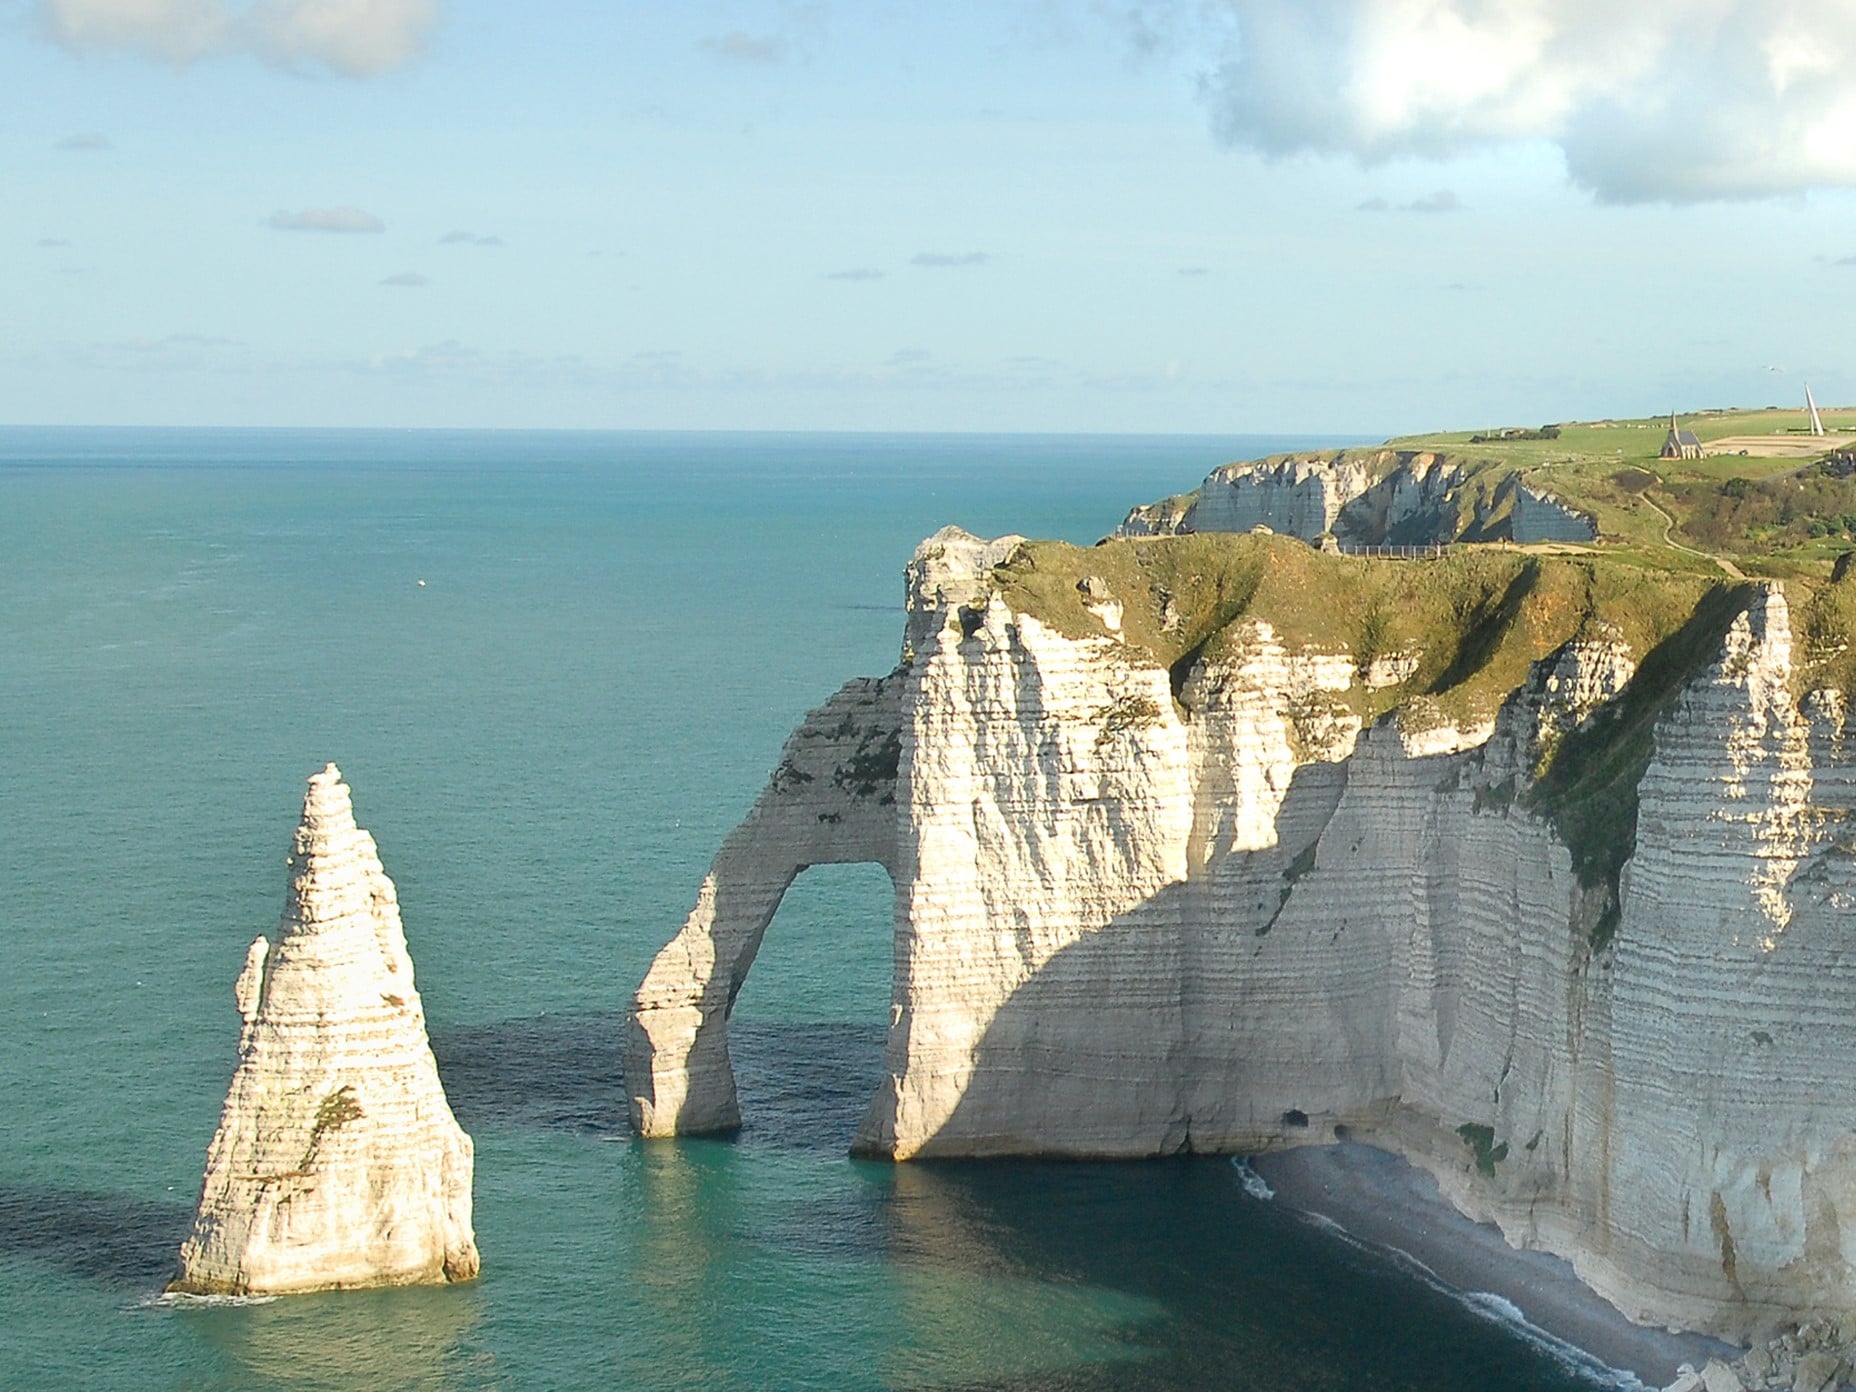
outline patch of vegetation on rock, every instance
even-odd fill
[[[881,790],[893,787],[899,771],[901,748],[899,732],[891,731],[884,738],[867,740],[833,775],[833,783],[854,796],[868,796]]]
[[[300,1172],[307,1172],[324,1138],[366,1114],[355,1095],[354,1085],[349,1084],[329,1093],[321,1100],[302,1159],[298,1167]]]
[[[1495,1166],[1507,1158],[1509,1151],[1508,1143],[1495,1144],[1493,1127],[1486,1125],[1466,1123],[1457,1127],[1456,1132],[1473,1153],[1476,1169],[1485,1177],[1494,1178]]]
[[[1462,548],[1432,560],[1390,562],[1321,553],[1296,539],[1263,535],[1206,533],[1172,537],[1119,539],[1087,549],[1051,542],[1027,544],[991,578],[1010,606],[1076,639],[1102,636],[1074,586],[1085,574],[1101,576],[1125,605],[1121,640],[1144,660],[1170,669],[1179,696],[1192,667],[1203,659],[1235,656],[1255,640],[1261,622],[1291,651],[1345,655],[1356,663],[1391,652],[1418,654],[1418,668],[1402,683],[1375,690],[1359,686],[1335,697],[1365,721],[1422,703],[1427,723],[1485,721],[1526,678],[1529,666],[1570,640],[1609,627],[1637,652],[1646,652],[1686,620],[1708,582],[1589,554],[1535,555],[1508,548]]]
[[[1098,751],[1104,748],[1120,734],[1132,730],[1150,727],[1161,720],[1162,712],[1153,700],[1143,695],[1133,694],[1122,696],[1110,706],[1097,713],[1100,724],[1095,742]]]
[[[1554,744],[1537,780],[1521,799],[1524,807],[1551,820],[1572,855],[1574,871],[1585,886],[1606,888],[1612,897],[1592,933],[1594,947],[1601,947],[1616,923],[1618,875],[1635,848],[1639,785],[1654,752],[1654,727],[1688,682],[1714,661],[1729,626],[1757,595],[1756,586],[1720,584],[1705,591],[1683,619],[1644,652],[1637,670],[1622,692],[1584,728],[1570,731]]]

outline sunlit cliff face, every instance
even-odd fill
[[[1856,1063],[1856,971],[1842,948],[1856,865],[1837,829],[1856,806],[1836,692],[1799,695],[1819,658],[1800,652],[1781,587],[1607,571],[1608,561],[1480,553],[1441,562],[1364,562],[1265,537],[1131,541],[1094,549],[1025,547],[962,578],[947,574],[949,547],[916,568],[910,662],[882,683],[856,682],[814,714],[790,744],[767,793],[720,853],[695,910],[639,991],[628,1068],[647,1135],[728,1128],[738,1122],[724,1036],[730,1003],[784,887],[808,863],[873,859],[896,882],[895,987],[884,1078],[857,1138],[860,1151],[892,1157],[1247,1152],[1332,1139],[1337,1126],[1375,1139],[1431,1168],[1459,1206],[1566,1256],[1628,1314],[1735,1334],[1856,1294],[1856,1272],[1841,1254],[1844,1221],[1856,1222],[1856,1113],[1838,1081]],[[1204,595],[1227,606],[1205,632]]]

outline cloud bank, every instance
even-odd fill
[[[785,58],[787,44],[779,35],[758,35],[736,30],[720,35],[705,38],[700,42],[703,48],[720,57],[743,62],[773,64]]]
[[[1446,213],[1462,211],[1463,205],[1452,190],[1443,189],[1407,202],[1393,203],[1383,197],[1370,198],[1356,205],[1356,210],[1363,212],[1383,212]]]
[[[984,265],[992,260],[991,254],[983,251],[973,251],[961,253],[925,252],[916,253],[911,259],[911,265],[927,268],[957,268]]]
[[[1856,62],[1856,0],[1660,0],[1629,6],[1602,0],[1216,0],[1237,29],[1232,55],[1201,80],[1219,138],[1273,157],[1305,153],[1346,155],[1368,164],[1409,157],[1442,159],[1502,144],[1545,141],[1560,148],[1572,180],[1606,202],[1684,202],[1757,198],[1856,185],[1856,87],[1846,77]]]
[[[438,0],[230,0],[38,0],[37,17],[42,32],[73,50],[127,51],[182,67],[213,56],[250,56],[274,67],[296,70],[322,69],[350,77],[374,76],[404,65],[422,51],[437,18]]]

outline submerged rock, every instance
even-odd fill
[[[450,1112],[431,1051],[392,883],[382,869],[372,837],[355,824],[348,788],[332,763],[311,778],[291,857],[289,891],[275,946],[261,936],[252,944],[234,990],[241,1021],[240,1058],[208,1156],[197,1217],[170,1290],[188,1293],[280,1293],[471,1279],[480,1265],[472,1228],[473,1145]]]

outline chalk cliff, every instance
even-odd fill
[[[1008,549],[942,534],[913,562],[905,664],[883,681],[854,683],[801,727],[754,812],[722,849],[692,916],[640,989],[627,1069],[647,1134],[725,1129],[738,1121],[726,1050],[727,1013],[781,890],[805,864],[861,857],[886,865],[896,885],[894,990],[884,1079],[858,1137],[862,1152],[890,1156],[1235,1154],[1328,1140],[1344,1128],[1428,1166],[1459,1207],[1571,1259],[1584,1278],[1635,1318],[1738,1336],[1856,1301],[1856,841],[1846,690],[1856,582],[1722,585],[1603,560],[1484,550],[1407,564],[1322,555],[1281,537],[1186,535],[1077,548],[1015,543]]]
[[[275,945],[261,935],[251,946],[234,991],[241,1024],[239,1062],[208,1154],[198,1213],[170,1290],[191,1293],[276,1293],[470,1279],[479,1271],[471,1218],[473,1147],[449,1109],[430,1049],[392,882],[383,871],[372,837],[354,822],[349,791],[333,764],[311,778],[290,860],[289,892]]]
[[[1518,471],[1488,467],[1487,462],[1447,456],[1432,451],[1377,449],[1280,456],[1225,465],[1213,471],[1195,492],[1131,509],[1116,535],[1133,537],[1205,532],[1246,532],[1258,527],[1312,541],[1331,533],[1342,547],[1437,544],[1458,541],[1588,541],[1596,535],[1594,519],[1525,481]]]

